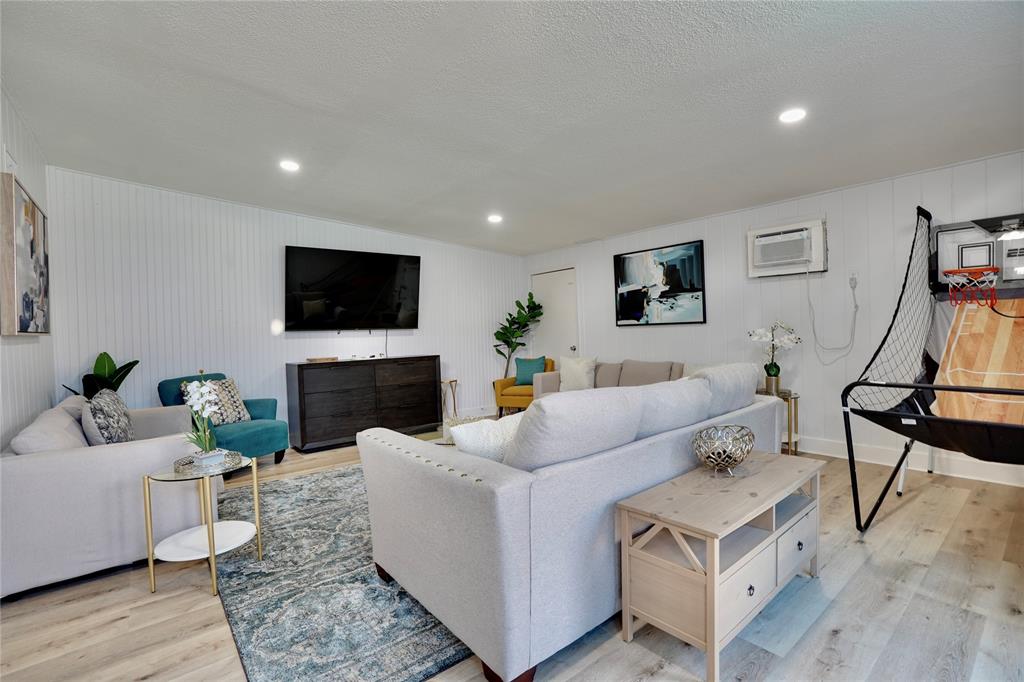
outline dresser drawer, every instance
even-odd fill
[[[301,374],[303,386],[303,392],[307,394],[319,392],[354,389],[374,386],[374,369],[370,364],[332,364],[322,367],[304,368]]]
[[[440,383],[425,383],[398,385],[385,385],[376,388],[379,405],[391,407],[428,406],[432,411],[437,404],[440,390]]]
[[[378,426],[380,421],[375,413],[364,414],[316,418],[307,419],[305,423],[306,427],[306,441],[316,443],[351,438],[360,431]]]
[[[728,633],[748,615],[758,607],[773,591],[776,585],[776,547],[774,543],[766,547],[720,586],[719,601],[719,616],[721,624],[718,629],[718,636],[721,637]]]
[[[814,556],[817,550],[818,511],[815,507],[782,535],[778,540],[777,569],[779,579],[783,580]]]
[[[305,396],[304,403],[306,419],[346,415],[360,413],[376,413],[376,395],[372,386],[358,389],[312,393]]]
[[[437,363],[434,357],[422,358],[398,359],[384,363],[379,363],[376,368],[376,383],[377,387],[384,386],[405,384],[426,383],[438,384],[439,380],[437,373]]]

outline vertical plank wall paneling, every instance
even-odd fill
[[[51,336],[23,336],[19,337],[0,337],[0,450],[5,448],[11,438],[40,412],[51,406],[54,393],[53,345]],[[15,108],[4,90],[0,99],[0,139],[4,148],[17,165],[13,172],[48,216],[52,235],[53,217],[48,210],[45,161],[37,140]],[[51,269],[53,266],[53,244],[51,239]],[[7,158],[2,161],[7,172]]]
[[[1013,153],[666,226],[527,257],[524,281],[533,273],[568,266],[576,267],[579,286],[582,354],[612,361],[628,358],[654,360],[673,359],[696,365],[736,361],[761,361],[759,347],[749,341],[745,331],[780,319],[794,325],[806,342],[782,356],[783,384],[801,393],[800,425],[806,448],[829,454],[845,453],[839,395],[844,385],[858,376],[887,328],[896,302],[916,222],[915,207],[919,204],[933,212],[935,224],[1024,211],[1024,152]],[[618,253],[694,240],[705,239],[708,324],[638,328],[616,328],[614,322],[612,256]],[[752,280],[747,277],[746,236],[747,229],[807,217],[827,218],[829,265],[828,273]],[[813,302],[819,337],[827,347],[846,343],[853,305],[847,282],[853,274],[858,278],[857,296],[860,306],[852,353],[834,362],[839,353],[821,351],[825,364],[814,353],[808,298]],[[953,454],[942,458],[940,470],[1024,484],[1021,470],[1004,465],[980,465]],[[887,461],[902,443],[895,435],[855,419],[855,441],[865,446],[866,455]],[[920,467],[924,459],[918,454],[913,463]]]
[[[493,409],[491,383],[503,368],[492,348],[492,330],[524,290],[521,258],[326,220],[258,208],[50,167],[47,172],[50,190],[53,251],[62,257],[55,258],[54,315],[60,324],[53,338],[55,375],[48,386],[76,385],[98,352],[106,350],[120,363],[133,359],[141,360],[120,391],[130,406],[158,405],[156,386],[160,380],[200,370],[221,371],[237,379],[244,397],[277,397],[279,417],[286,414],[285,363],[315,356],[364,356],[385,351],[384,332],[309,332],[272,334],[271,323],[284,317],[284,245],[292,245],[412,254],[422,256],[420,329],[389,332],[388,354],[440,354],[444,376],[459,378],[459,406],[467,412]]]

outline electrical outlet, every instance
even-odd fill
[[[849,285],[851,289],[856,289],[858,285],[859,279],[859,274],[856,270],[850,273],[849,280]]]

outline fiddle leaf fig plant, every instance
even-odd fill
[[[494,338],[499,342],[493,345],[497,353],[506,359],[504,376],[508,376],[512,358],[516,351],[526,345],[523,339],[535,324],[539,321],[543,314],[543,306],[535,300],[533,293],[529,291],[526,304],[519,300],[515,301],[516,311],[507,314],[504,322],[494,334]]]
[[[83,375],[81,395],[91,400],[101,389],[109,389],[116,392],[131,371],[140,361],[134,360],[119,366],[107,352],[101,352],[94,361],[93,372]],[[63,386],[76,396],[81,393],[65,385]]]

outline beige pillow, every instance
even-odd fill
[[[215,426],[246,421],[250,421],[251,417],[245,405],[234,380],[229,378],[221,380],[209,380],[205,381],[211,388],[216,398],[214,403],[218,409],[210,415],[210,423]],[[187,392],[188,382],[183,382],[181,388],[184,400],[187,404],[188,396]]]
[[[559,391],[568,391],[594,388],[595,382],[596,358],[563,357],[559,357],[559,370],[560,376]]]
[[[11,451],[19,455],[27,455],[32,453],[88,447],[88,442],[80,424],[72,414],[58,406],[43,412],[28,426],[16,435],[10,442]]]
[[[711,392],[710,417],[716,417],[747,406],[754,402],[757,388],[764,373],[755,363],[733,363],[705,368],[692,375],[692,379],[705,379],[708,383]]]
[[[511,443],[506,450],[503,463],[522,470],[529,471],[611,449],[635,440],[642,415],[642,396],[636,387],[609,387],[590,390],[552,393],[532,402],[526,411]]]

